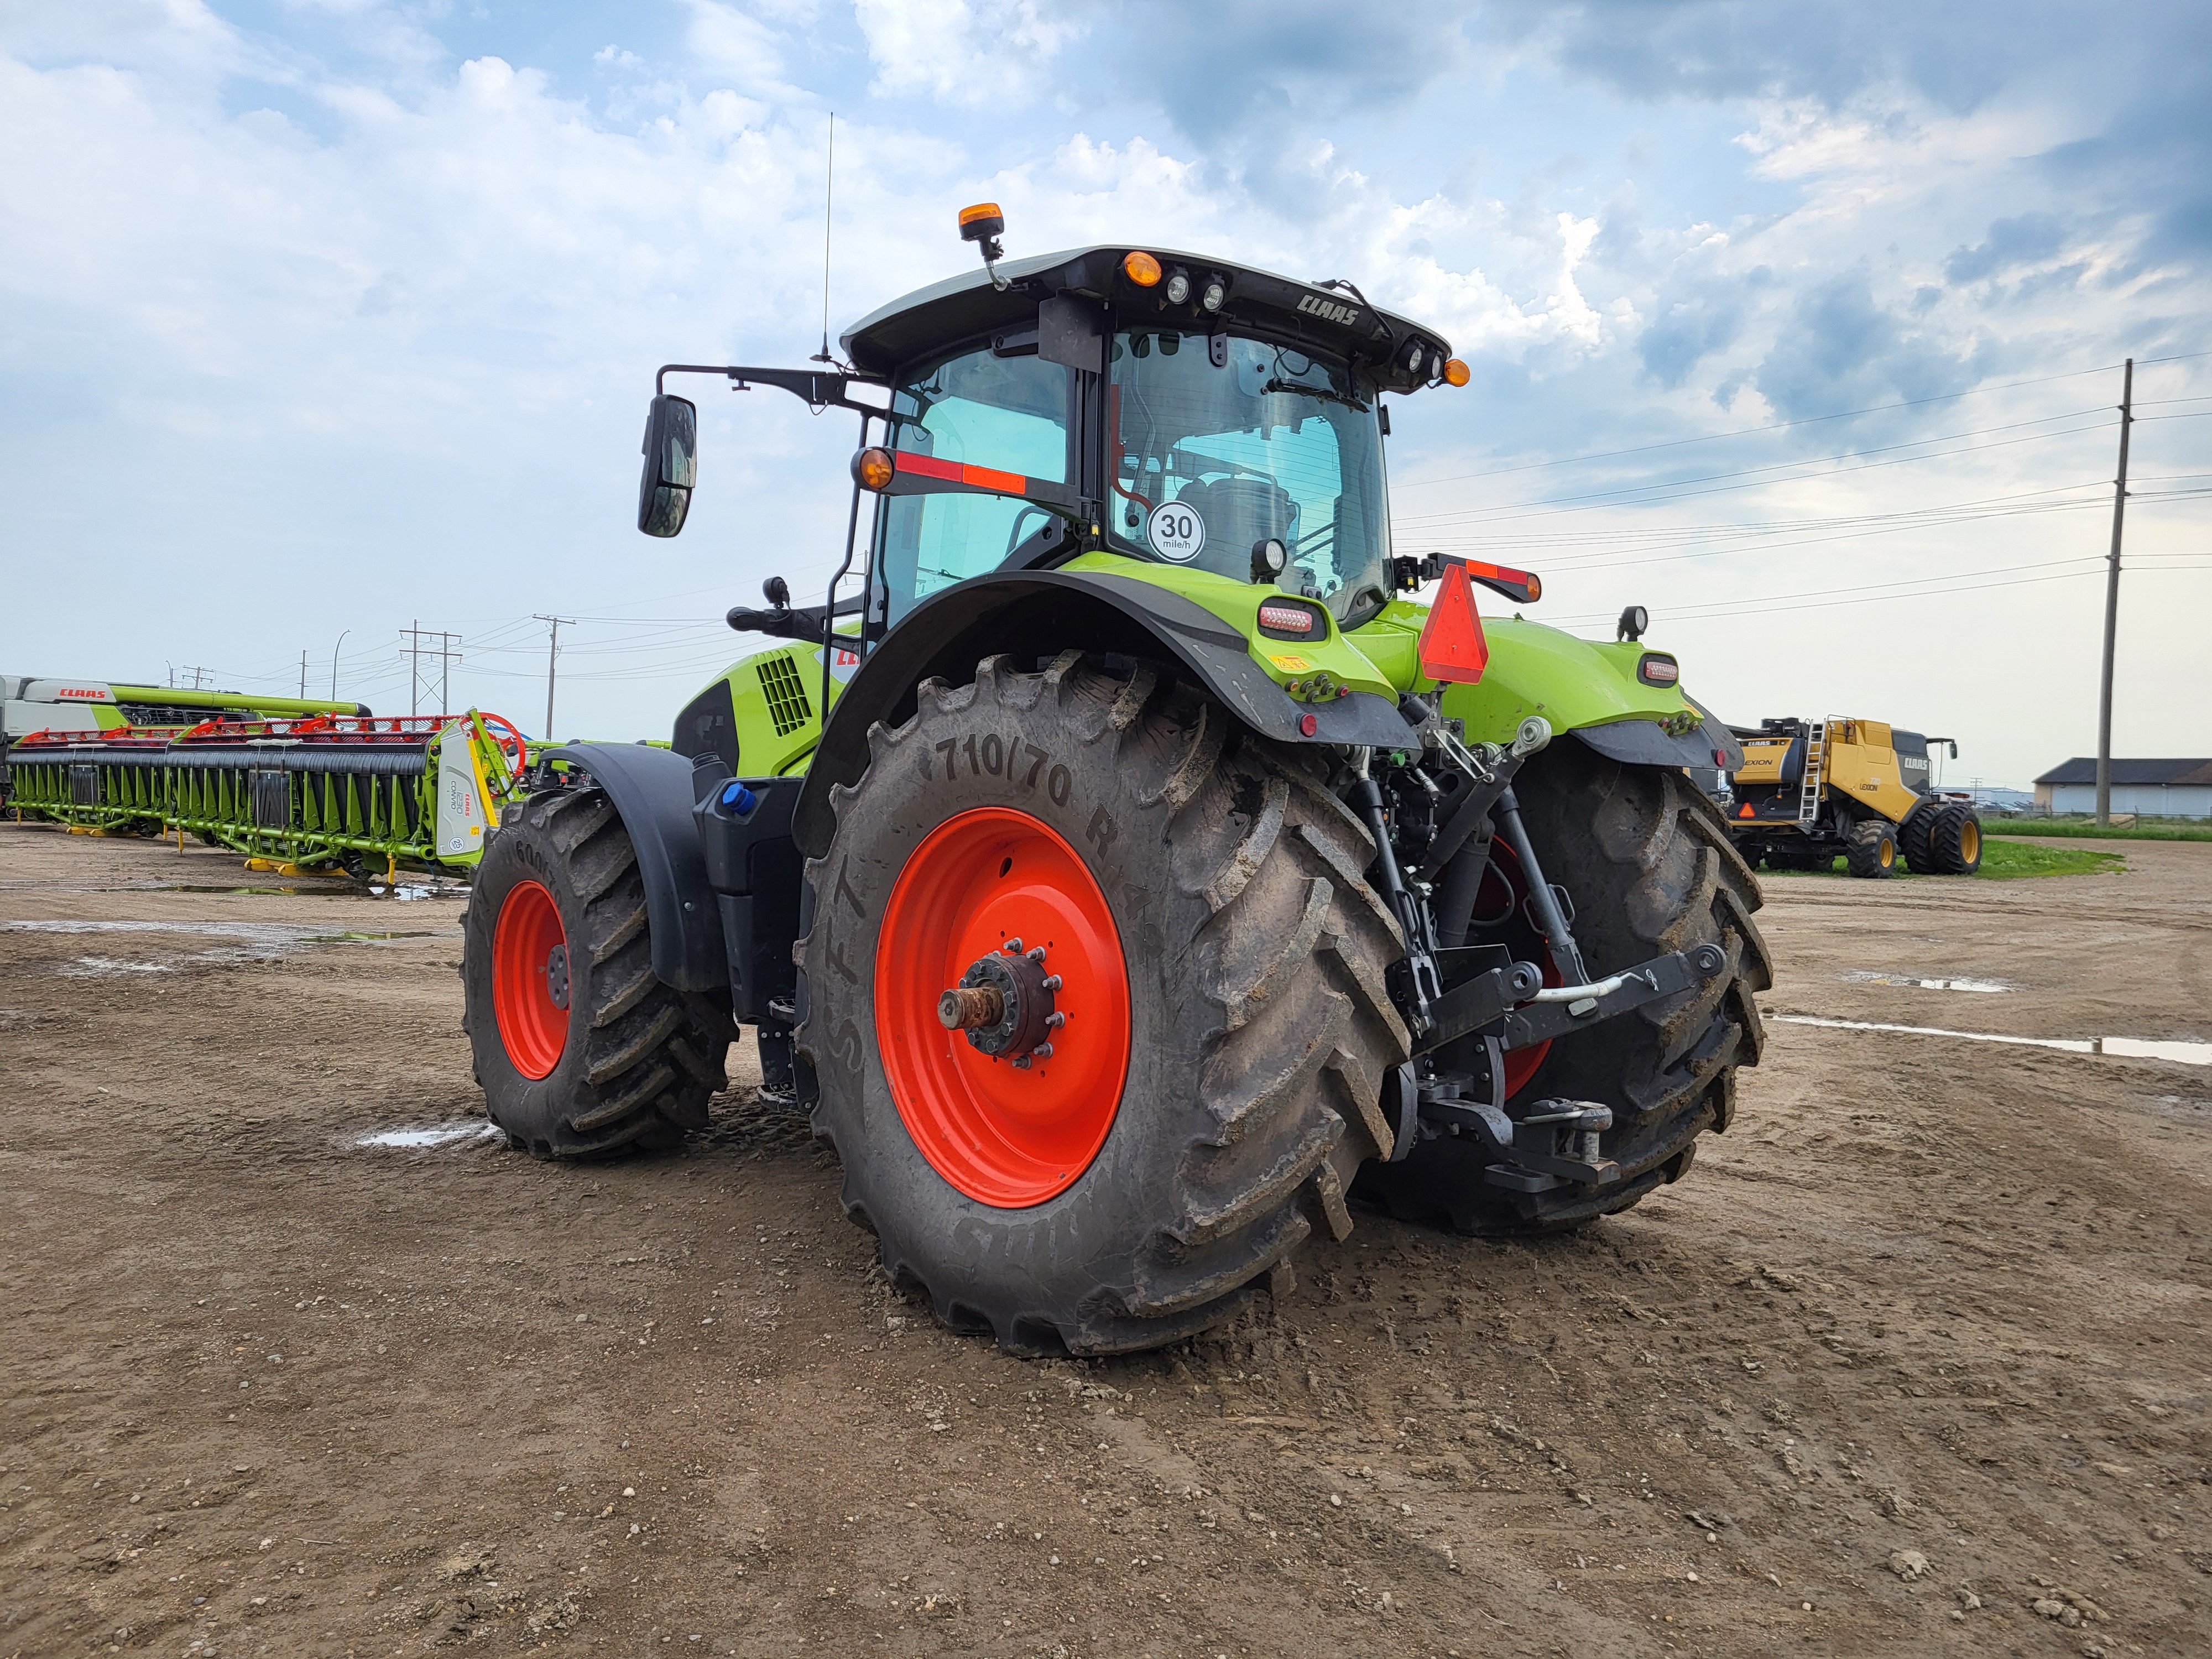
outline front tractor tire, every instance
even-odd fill
[[[613,803],[601,788],[584,787],[541,793],[509,809],[477,868],[464,924],[465,1028],[490,1116],[515,1147],[544,1158],[578,1158],[627,1151],[671,1149],[707,1121],[708,1097],[726,1086],[724,1063],[733,1030],[726,1014],[673,990],[653,974],[645,890],[630,838]]]
[[[1693,988],[1551,1042],[1532,1075],[1517,1079],[1508,1060],[1509,1109],[1553,1097],[1611,1106],[1615,1126],[1601,1134],[1602,1154],[1620,1165],[1620,1178],[1601,1187],[1566,1184],[1534,1194],[1511,1190],[1486,1180],[1486,1157],[1472,1138],[1443,1136],[1419,1142],[1402,1163],[1370,1166],[1359,1191],[1400,1218],[1483,1237],[1569,1231],[1629,1207],[1688,1170],[1700,1133],[1727,1129],[1735,1112],[1736,1070],[1758,1063],[1765,1036],[1753,994],[1771,984],[1771,958],[1751,914],[1763,902],[1757,881],[1714,806],[1678,770],[1615,763],[1574,740],[1553,744],[1516,781],[1526,824],[1548,879],[1568,890],[1575,905],[1574,930],[1589,970],[1601,975],[1664,953],[1717,943],[1725,954],[1723,971]]]
[[[1380,1103],[1385,1074],[1406,1058],[1407,1038],[1382,976],[1402,950],[1396,923],[1362,878],[1373,844],[1302,753],[1256,738],[1202,693],[1145,664],[1108,668],[1071,650],[1037,673],[988,657],[966,686],[925,680],[911,720],[871,730],[869,769],[855,786],[832,792],[837,827],[824,856],[808,864],[811,922],[799,948],[805,994],[795,1046],[815,1081],[814,1127],[839,1152],[848,1215],[877,1235],[885,1272],[950,1326],[1025,1353],[1126,1352],[1158,1346],[1233,1316],[1261,1284],[1287,1289],[1290,1255],[1318,1227],[1341,1239],[1352,1227],[1344,1194],[1358,1167],[1391,1145]]]

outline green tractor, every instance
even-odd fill
[[[821,606],[795,607],[782,580],[729,622],[783,642],[738,663],[682,711],[670,750],[577,744],[558,749],[491,841],[472,890],[465,953],[468,1029],[491,1115],[517,1147],[557,1158],[672,1146],[702,1122],[740,1025],[754,1027],[770,1092],[784,1090],[840,1155],[846,1212],[878,1237],[884,1270],[949,1324],[1024,1353],[1133,1352],[1182,1338],[1294,1285],[1293,1254],[1317,1230],[1345,1238],[1356,1200],[1473,1235],[1543,1233],[1622,1210],[1689,1168],[1699,1133],[1729,1126],[1737,1067],[1757,1062],[1768,969],[1755,880],[1686,769],[1732,766],[1733,739],[1680,693],[1676,660],[1644,645],[1633,607],[1611,644],[1477,615],[1474,587],[1534,603],[1535,576],[1454,558],[1393,556],[1385,495],[1386,402],[1468,379],[1438,334],[1376,307],[1347,282],[1304,283],[1212,257],[1110,246],[1003,263],[994,207],[962,215],[986,269],[912,294],[854,325],[832,368],[664,368],[647,424],[640,529],[678,534],[696,478],[695,407],[664,390],[675,373],[780,388],[860,419],[846,553]]]

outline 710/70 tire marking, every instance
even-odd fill
[[[932,745],[945,759],[944,778],[948,782],[956,778],[959,757],[964,755],[971,776],[1002,776],[1027,790],[1035,791],[1041,773],[1044,773],[1047,793],[1054,805],[1066,805],[1072,793],[1072,775],[1066,765],[1052,762],[1048,774],[1043,772],[1051,757],[1048,750],[1018,738],[1002,740],[997,733],[988,733],[980,738],[949,738]],[[1023,769],[1025,750],[1028,763],[1025,773]]]

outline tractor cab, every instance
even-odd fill
[[[841,337],[848,374],[716,368],[733,380],[782,385],[817,404],[840,404],[864,416],[854,484],[878,497],[866,539],[865,619],[854,625],[865,651],[933,593],[993,573],[1055,568],[1084,554],[1103,554],[1278,588],[1326,605],[1341,631],[1370,620],[1395,597],[1382,445],[1389,427],[1382,395],[1468,382],[1468,371],[1436,333],[1371,305],[1347,282],[1307,283],[1216,258],[1108,245],[1000,263],[995,207],[963,214],[963,236],[984,243],[986,270],[918,289],[861,319]],[[690,404],[656,397],[638,522],[647,533],[676,534],[696,472]],[[732,626],[819,640],[822,611],[732,611]]]
[[[1440,338],[1369,304],[1347,284],[1313,285],[1195,254],[1106,246],[1042,256],[935,285],[896,301],[855,325],[842,342],[853,363],[890,385],[884,455],[860,479],[887,496],[878,520],[871,631],[895,623],[914,604],[951,583],[997,570],[1050,568],[1088,550],[1276,585],[1327,603],[1341,627],[1356,627],[1388,604],[1393,592],[1382,439],[1389,428],[1381,396],[1467,378]]]
[[[868,632],[875,634],[953,581],[1012,568],[1051,568],[1088,550],[1279,586],[1326,603],[1341,626],[1357,626],[1390,602],[1389,519],[1382,474],[1383,392],[1406,392],[1466,374],[1439,337],[1373,307],[1347,284],[1313,285],[1196,254],[1141,248],[1085,248],[1000,265],[908,295],[855,324],[842,341],[852,363],[890,386],[882,457],[860,480],[882,491]]]

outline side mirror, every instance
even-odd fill
[[[696,477],[696,419],[695,404],[683,398],[664,394],[652,398],[642,447],[644,460],[639,495],[638,527],[642,533],[664,538],[676,537],[684,526]]]

